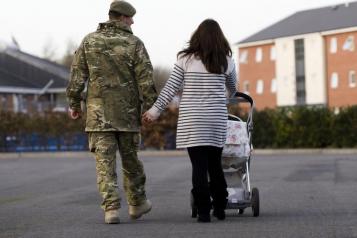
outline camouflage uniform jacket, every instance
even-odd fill
[[[100,23],[96,32],[88,34],[83,40],[75,54],[71,69],[71,77],[66,91],[70,108],[76,110],[80,110],[81,95],[87,83],[86,104],[86,131],[131,131],[136,132],[140,130],[142,112],[147,110],[155,102],[157,95],[154,85],[153,78],[153,69],[148,54],[142,41],[137,37],[132,34],[131,28],[119,21],[109,21],[104,23]]]

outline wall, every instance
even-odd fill
[[[323,38],[320,33],[305,35],[305,58],[306,62],[305,67],[306,73],[305,71],[306,77],[305,81],[306,85],[306,104],[311,105],[317,105],[315,104],[323,105],[327,104],[326,79],[326,73],[325,50],[325,43]]]
[[[296,96],[295,61],[294,43],[293,39],[289,38],[281,38],[275,40],[276,49],[277,55],[276,66],[276,75],[278,88],[277,93],[277,106],[290,106],[296,104]]]
[[[277,59],[276,67],[278,87],[277,98],[277,106],[289,106],[296,105],[296,83],[295,60],[295,40],[300,39],[304,39],[305,57],[305,80],[306,102],[307,105],[326,105],[327,101],[326,88],[326,71],[324,47],[324,40],[320,33],[310,34],[276,39]]]
[[[244,63],[240,62],[238,57],[239,67],[239,73],[240,81],[239,90],[244,92],[244,87],[245,81],[249,82],[249,88],[248,92],[250,96],[254,99],[257,109],[272,108],[276,107],[276,93],[271,91],[271,87],[272,81],[275,77],[275,60],[271,60],[271,48],[275,45],[271,44],[267,44],[256,46],[239,48],[239,57],[245,50],[248,54],[247,61]],[[256,52],[259,47],[262,51],[262,62],[256,62]],[[257,93],[257,84],[258,80],[263,80],[263,93]]]
[[[350,70],[354,70],[357,75],[357,31],[344,33],[336,34],[325,36],[326,45],[325,47],[327,67],[327,85],[328,105],[331,107],[340,107],[352,105],[357,105],[357,87],[352,88],[349,86],[348,75]],[[346,51],[342,49],[345,42],[348,36],[354,36],[354,51]],[[337,53],[330,53],[330,43],[332,38],[337,38]],[[337,88],[331,88],[331,77],[334,72],[338,74],[338,84]]]

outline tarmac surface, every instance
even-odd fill
[[[100,198],[96,188],[95,167],[94,159],[87,153],[57,153],[0,155],[0,238],[25,237],[41,238],[58,237],[74,238],[85,237],[199,237],[241,237],[304,238],[309,237],[330,238],[357,238],[357,154],[341,153],[308,153],[294,154],[290,153],[266,154],[258,153],[252,157],[251,172],[252,187],[260,188],[260,217],[253,217],[250,208],[246,209],[244,214],[239,215],[236,210],[227,210],[227,219],[221,222],[213,218],[210,224],[197,223],[195,219],[190,217],[189,193],[191,186],[191,166],[186,153],[182,152],[141,153],[147,176],[147,194],[153,204],[153,211],[136,221],[129,219],[125,197],[122,188],[121,176],[119,177],[120,191],[122,195],[121,224],[115,225],[104,225],[104,216],[99,206]],[[120,176],[120,167],[117,168]]]

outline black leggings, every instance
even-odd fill
[[[204,213],[210,213],[211,205],[216,209],[225,209],[227,202],[227,198],[228,194],[227,189],[227,185],[222,168],[221,161],[222,148],[211,146],[198,146],[187,148],[192,165],[192,186],[193,184],[192,194],[199,214]],[[208,183],[208,175],[210,181]],[[212,204],[211,203],[211,198],[212,196]]]

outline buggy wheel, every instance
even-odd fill
[[[240,215],[244,213],[244,209],[238,209],[238,212]]]
[[[191,212],[191,216],[192,218],[196,218],[198,214],[198,211],[196,205],[195,207],[194,199],[192,193],[190,193],[190,198]]]
[[[251,200],[253,216],[255,217],[259,216],[260,208],[259,194],[259,190],[257,188],[253,188],[252,191],[252,196]]]

